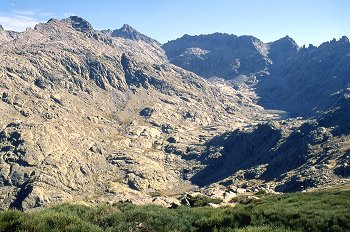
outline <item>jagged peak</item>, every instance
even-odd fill
[[[84,32],[88,32],[93,30],[93,28],[91,24],[86,20],[80,17],[76,16],[71,16],[68,18],[63,20],[70,22],[73,28],[79,31]]]
[[[101,33],[106,34],[107,34],[111,35],[112,31],[113,30],[107,29],[101,30]]]
[[[288,45],[295,48],[298,48],[298,46],[294,39],[287,35],[286,36],[279,39],[275,41],[270,43],[272,45]]]
[[[280,39],[287,41],[288,41],[297,46],[298,46],[294,39],[287,35],[284,37]]]
[[[185,34],[181,37],[174,40],[170,40],[173,41],[185,39],[219,39],[236,39],[239,37],[233,34],[224,33],[218,32],[214,32],[216,33],[207,34],[193,35]]]
[[[128,24],[123,24],[123,25],[119,30],[131,32],[139,33],[142,34],[139,32],[134,28]]]
[[[287,34],[286,36],[281,38],[280,40],[290,41],[291,42],[295,43],[295,41],[293,40],[294,39],[289,36]]]
[[[239,38],[237,39],[249,41],[250,42],[258,40],[261,41],[259,39],[251,35],[242,35],[237,37]]]
[[[131,26],[127,24],[125,24],[119,29],[117,29],[112,32],[111,36],[114,37],[119,37],[137,41],[143,41],[149,43],[155,43],[160,44],[160,43],[153,39],[141,33]]]
[[[347,36],[342,36],[339,40],[339,42],[349,43],[349,40]]]
[[[348,38],[349,37],[343,36],[338,40],[337,41],[334,37],[331,41],[324,42],[318,47],[321,48],[322,48],[330,46],[348,46],[350,42]]]

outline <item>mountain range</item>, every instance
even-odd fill
[[[350,43],[346,37],[314,46],[300,47],[288,36],[267,44],[252,36],[238,36],[218,33],[195,36],[185,35],[178,39],[162,44],[127,25],[115,30],[95,30],[88,21],[76,16],[60,20],[53,19],[22,32],[7,31],[0,27],[0,197],[0,208],[28,209],[60,202],[112,203],[128,200],[138,204],[153,203],[167,205],[177,197],[190,192],[200,192],[211,197],[224,198],[229,194],[238,194],[243,191],[290,192],[341,184],[349,181],[350,121]]]

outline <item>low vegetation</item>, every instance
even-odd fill
[[[262,195],[260,201],[253,201],[244,205],[239,204],[234,207],[213,208],[209,207],[188,207],[182,206],[175,209],[168,209],[153,205],[137,206],[127,203],[122,203],[112,206],[103,205],[92,207],[70,204],[64,204],[27,212],[22,212],[15,210],[9,210],[0,213],[0,231],[10,232],[15,231],[96,231],[138,231],[142,232],[161,231],[235,231],[243,232],[294,231],[350,231],[350,190],[336,190],[326,190],[318,192],[285,194],[274,196],[266,196]]]

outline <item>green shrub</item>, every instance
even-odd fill
[[[242,228],[234,231],[237,232],[290,232],[295,231],[288,228],[282,227],[284,226],[279,227],[269,226],[262,226],[254,227],[250,226],[248,227]]]
[[[285,232],[296,231],[350,231],[350,191],[329,190],[319,192],[286,194],[275,196],[262,196],[260,200],[245,205],[239,204],[234,207],[222,207],[218,208],[204,207],[189,207],[181,206],[175,209],[169,209],[153,205],[136,206],[130,203],[120,203],[113,206],[102,205],[91,207],[81,205],[63,204],[50,207],[35,211],[23,212],[12,210],[0,212],[0,231],[7,232],[22,231],[20,232],[33,231],[37,232],[46,231],[95,231],[138,231],[149,232],[176,231],[180,232],[195,231],[231,231],[248,232],[281,231]],[[195,198],[196,205],[204,205],[208,202],[208,198]]]
[[[246,205],[254,203],[256,203],[261,199],[257,199],[256,197],[248,195],[239,195],[235,197],[234,197],[229,201],[232,203],[236,203]]]
[[[22,212],[15,210],[7,210],[9,211],[1,212],[0,217],[0,231],[3,232],[11,232],[16,231],[17,228],[21,225],[23,214]]]

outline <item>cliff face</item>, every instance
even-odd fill
[[[258,103],[266,108],[284,110],[293,115],[306,116],[314,115],[318,111],[325,111],[339,100],[339,92],[349,86],[350,44],[348,38],[344,37],[324,43],[317,47],[312,46],[299,48],[292,38],[287,36],[271,43],[264,43],[251,36],[236,37],[236,35],[218,34],[195,36],[184,36],[179,39],[165,43],[163,47],[172,63],[196,73],[206,78],[219,77],[228,80],[236,86],[245,85],[251,86],[260,99]]]
[[[228,80],[236,78],[242,75],[250,77],[254,75],[261,75],[265,74],[271,61],[268,57],[268,46],[255,37],[249,36],[244,36],[238,37],[234,35],[216,33],[210,35],[190,36],[186,35],[176,40],[168,42],[162,46],[172,63],[191,71],[192,71],[206,78],[214,77],[220,77]]]
[[[314,114],[318,111],[324,111],[335,105],[342,96],[341,94],[345,89],[349,87],[350,59],[350,44],[348,38],[344,37],[337,41],[325,42],[318,47],[309,46],[308,48],[301,48],[296,55],[292,56],[286,63],[282,64],[278,70],[274,70],[271,75],[262,80],[257,86],[257,91],[261,99],[260,104],[270,107],[279,108],[298,115],[310,116]]]

